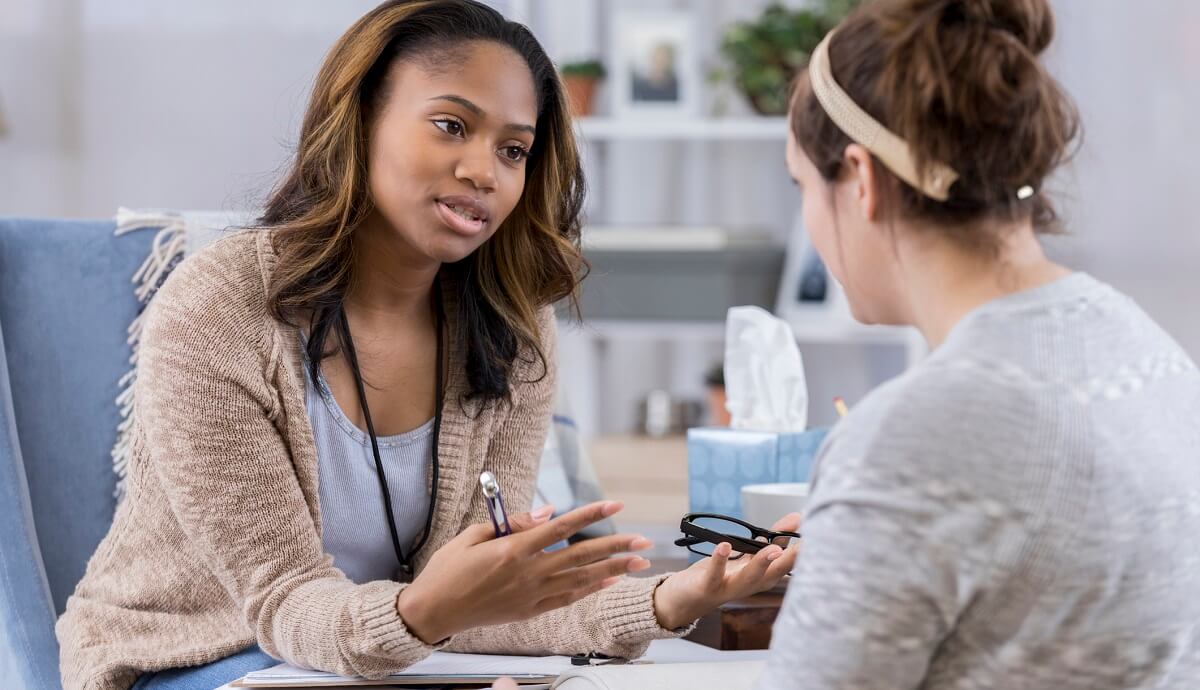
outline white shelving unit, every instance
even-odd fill
[[[670,343],[672,371],[704,369],[704,363],[724,340],[725,326],[722,321],[688,321],[629,319],[589,319],[583,324],[560,323],[560,341],[576,370],[561,372],[571,389],[575,411],[585,432],[601,430],[601,397],[614,382],[612,377],[626,378],[630,375],[611,360],[614,345],[646,344],[648,354],[664,343]],[[605,165],[604,145],[630,142],[695,143],[761,143],[782,146],[786,139],[787,121],[785,117],[757,117],[676,119],[585,117],[576,121],[576,128],[587,149],[598,155],[601,166]],[[881,345],[903,348],[905,362],[910,366],[926,353],[924,343],[912,328],[861,326],[850,317],[842,296],[836,292],[830,306],[789,310],[788,319],[800,344],[845,345]]]
[[[773,141],[781,144],[786,141],[787,117],[749,117],[673,119],[651,118],[614,118],[593,116],[576,119],[577,133],[587,142],[632,141]],[[910,348],[910,362],[924,354],[924,347],[909,328],[865,326],[854,321],[843,309],[831,308],[793,317],[790,322],[797,339],[802,342],[900,345]],[[724,336],[724,323],[715,321],[709,322],[658,320],[591,319],[582,330],[596,338],[663,339],[666,334],[675,339],[721,340]]]
[[[578,133],[587,141],[630,140],[774,141],[782,143],[786,136],[786,117],[700,118],[686,120],[653,118],[629,118],[619,119],[599,117],[585,117],[576,121]]]
[[[661,340],[667,337],[673,339],[703,341],[721,341],[725,335],[725,323],[718,321],[628,320],[614,319],[588,319],[578,330],[595,338],[637,340]],[[798,342],[829,344],[862,344],[911,346],[913,331],[908,328],[881,326],[867,326],[845,320],[835,316],[815,315],[811,318],[792,322],[792,328]]]

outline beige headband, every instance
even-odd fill
[[[904,140],[886,128],[855,103],[833,78],[827,49],[834,34],[831,30],[812,53],[808,70],[813,91],[822,107],[830,118],[846,135],[878,157],[883,164],[904,181],[931,198],[940,201],[948,200],[950,186],[958,179],[958,174],[947,165],[935,162],[930,165],[928,177],[924,179],[919,175],[909,146]]]

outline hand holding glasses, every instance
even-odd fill
[[[700,555],[709,556],[672,575],[659,585],[654,597],[657,621],[665,629],[675,629],[701,617],[724,603],[765,591],[779,584],[794,567],[800,549],[799,534],[793,531],[799,528],[801,516],[795,512],[782,517],[769,529],[761,528],[739,519],[712,513],[695,513],[684,516],[680,526],[684,536],[674,542]]]
[[[801,539],[801,534],[794,532],[770,530],[756,526],[742,520],[724,515],[708,513],[691,513],[684,516],[680,524],[680,529],[684,536],[674,541],[675,545],[685,547],[693,553],[704,556],[711,556],[718,545],[722,543],[729,543],[733,549],[728,559],[735,560],[747,554],[754,554],[772,543],[786,549],[792,539]]]

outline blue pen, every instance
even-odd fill
[[[512,531],[506,513],[497,479],[491,472],[485,471],[480,474],[481,488],[487,508],[495,529],[496,537],[500,537],[510,535]]]

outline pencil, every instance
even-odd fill
[[[842,397],[834,397],[834,405],[839,417],[845,417],[848,413],[848,409]]]

